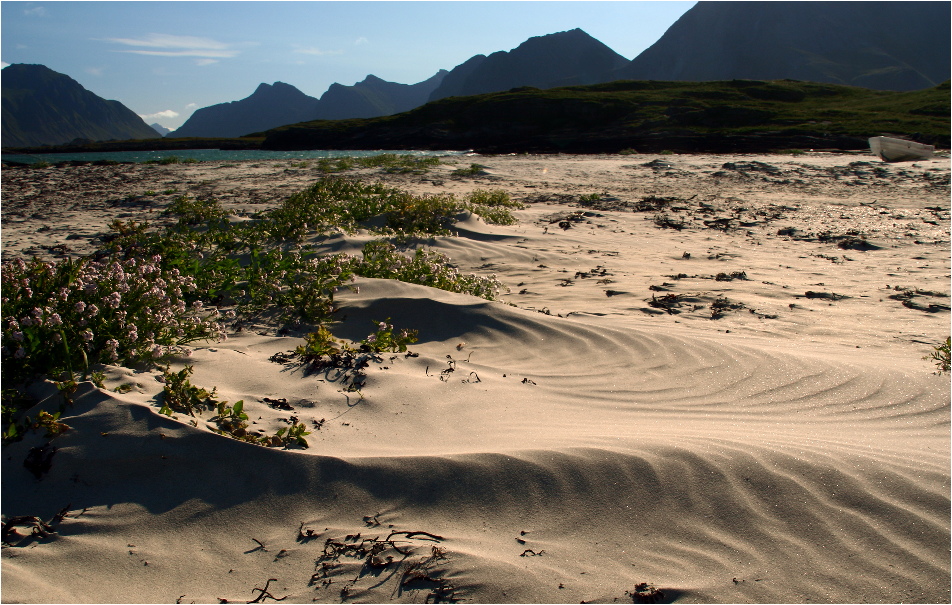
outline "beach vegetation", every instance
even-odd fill
[[[183,346],[191,342],[224,337],[220,314],[216,308],[206,309],[198,297],[194,278],[161,266],[161,257],[120,259],[104,258],[65,259],[57,263],[34,259],[28,263],[20,259],[4,263],[2,274],[2,365],[4,378],[16,384],[35,376],[50,374],[56,369],[66,368],[71,376],[75,370],[88,378],[91,365],[97,363],[154,363],[184,350]]]
[[[510,209],[521,207],[502,192],[478,190],[461,200],[451,196],[416,196],[378,184],[366,185],[349,179],[325,178],[276,207],[245,221],[232,223],[227,210],[217,201],[178,196],[164,212],[175,221],[158,230],[143,222],[114,220],[98,251],[87,257],[50,262],[37,259],[4,261],[2,268],[2,336],[0,358],[5,384],[22,389],[31,380],[49,376],[57,383],[67,404],[79,380],[95,379],[101,385],[100,364],[167,368],[173,358],[190,355],[190,343],[225,339],[227,326],[238,329],[256,317],[295,323],[306,322],[320,326],[306,344],[313,358],[347,350],[320,327],[334,317],[336,291],[352,285],[357,276],[397,280],[495,300],[502,285],[494,276],[461,273],[446,255],[425,248],[399,247],[392,242],[451,232],[452,222],[467,210],[499,224],[515,221]],[[188,367],[176,373],[166,370],[162,414],[192,414],[218,404],[215,393],[190,385]],[[414,330],[395,330],[389,319],[353,348],[353,356],[403,351],[418,338]],[[367,243],[359,254],[319,253],[307,242],[308,238],[364,228],[381,236]],[[10,423],[18,412],[11,397],[4,395],[4,412]],[[298,442],[299,430],[292,427],[279,440]],[[368,219],[387,216],[387,223],[380,227],[367,226]],[[362,378],[351,385],[359,391]]]
[[[46,411],[41,410],[38,414],[31,428],[35,430],[42,429],[45,431],[44,438],[49,439],[53,438],[72,428],[68,425],[59,421],[62,412],[58,411],[52,414]]]
[[[388,317],[387,321],[373,322],[377,327],[377,330],[361,341],[361,349],[375,353],[386,352],[406,352],[408,345],[415,343],[418,339],[418,330],[413,330],[403,329],[399,331],[395,331],[394,326],[388,322],[391,320]]]
[[[213,419],[218,425],[220,431],[240,439],[247,434],[249,416],[243,411],[244,405],[244,400],[238,400],[233,406],[229,406],[227,401],[220,401],[216,403],[217,410],[217,414]]]
[[[188,196],[178,196],[167,207],[163,213],[167,215],[174,215],[178,217],[178,229],[194,226],[203,226],[210,227],[209,223],[215,222],[216,226],[221,221],[226,220],[230,213],[223,208],[220,203],[214,200],[196,200]]]
[[[934,346],[932,353],[924,358],[932,360],[937,368],[935,374],[949,373],[952,368],[952,337],[948,337],[945,341]]]
[[[291,420],[291,426],[278,429],[274,435],[264,438],[264,444],[270,446],[279,446],[286,447],[295,444],[305,448],[309,447],[306,438],[311,432],[306,430],[307,426],[303,423],[296,420]]]
[[[657,603],[665,599],[665,592],[652,585],[644,582],[640,582],[630,591],[624,593],[631,598],[633,603],[639,604],[642,603]]]
[[[315,166],[316,171],[326,174],[344,172],[362,168],[380,168],[383,172],[391,174],[425,174],[432,167],[440,164],[440,158],[431,156],[416,156],[408,154],[397,154],[390,153],[371,156],[356,157],[324,158],[318,159]]]
[[[485,169],[488,167],[477,163],[471,163],[469,167],[456,169],[451,174],[458,177],[472,177],[481,176],[486,174]]]
[[[316,171],[326,174],[344,172],[355,168],[355,163],[353,158],[344,157],[340,158],[322,158],[318,159],[315,166]]]
[[[431,156],[416,156],[408,154],[379,154],[372,156],[359,157],[354,160],[357,166],[368,168],[381,168],[386,173],[409,174],[424,174],[432,167],[440,164],[440,158]]]
[[[185,413],[194,417],[197,410],[200,414],[202,409],[212,409],[218,404],[215,387],[210,391],[204,388],[192,385],[188,377],[193,373],[193,366],[186,366],[176,373],[167,368],[162,374],[163,388],[163,403],[159,412],[171,417],[174,412]]]

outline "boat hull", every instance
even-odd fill
[[[880,136],[869,138],[871,152],[887,162],[912,161],[927,159],[932,157],[934,152],[933,146],[906,140]]]

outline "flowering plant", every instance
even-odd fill
[[[417,342],[418,338],[418,331],[405,329],[395,332],[393,325],[389,323],[389,318],[384,322],[374,322],[377,326],[377,330],[361,341],[362,348],[372,352],[406,352],[408,345]]]
[[[199,300],[187,305],[184,297],[195,288],[194,279],[183,275],[176,269],[163,270],[160,256],[144,260],[86,259],[52,262],[14,260],[2,264],[2,365],[4,377],[17,381],[63,369],[87,372],[91,363],[115,363],[156,362],[178,352],[185,352],[183,345],[200,340],[224,338],[220,314],[216,308],[206,309]]]

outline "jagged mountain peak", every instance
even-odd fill
[[[488,56],[477,55],[450,71],[430,97],[430,101],[451,96],[464,96],[506,90],[514,87],[529,86],[544,88],[574,84],[587,84],[606,81],[614,71],[628,64],[628,60],[577,27],[571,30],[529,38],[512,50],[494,52]]]

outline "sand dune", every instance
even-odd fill
[[[72,429],[49,443],[56,448],[49,471],[37,478],[23,467],[28,452],[49,442],[38,432],[3,448],[3,514],[54,518],[55,537],[25,538],[2,550],[2,597],[5,602],[267,602],[643,602],[634,588],[643,581],[663,591],[656,602],[950,602],[950,377],[935,375],[923,355],[949,332],[949,158],[912,165],[884,166],[867,158],[816,154],[804,158],[683,156],[478,158],[490,175],[476,182],[441,176],[385,176],[394,184],[424,191],[501,187],[532,200],[513,227],[490,226],[469,215],[457,224],[457,235],[433,243],[466,271],[495,274],[511,289],[499,303],[389,280],[361,278],[341,296],[336,336],[359,341],[379,320],[420,331],[411,355],[385,354],[366,369],[367,382],[359,391],[345,390],[340,372],[272,361],[303,341],[264,324],[199,347],[172,367],[194,366],[192,380],[230,401],[243,400],[256,427],[271,433],[293,416],[311,429],[308,448],[264,448],[211,433],[210,416],[169,418],[158,413],[159,371],[108,367],[104,389],[84,382],[64,419]],[[629,205],[648,195],[691,197],[686,229],[663,229]],[[789,183],[703,173],[741,160],[775,167]],[[861,230],[878,249],[852,250],[800,234]],[[859,159],[893,176],[868,185],[829,176]],[[369,236],[359,234],[314,241],[330,251],[355,251]],[[4,253],[19,250],[11,238],[5,169]],[[920,308],[904,306],[895,286],[919,289]],[[51,385],[36,385],[41,408],[59,401]],[[604,194],[597,208],[581,198],[597,186]],[[651,305],[671,293],[680,295],[677,308]],[[720,217],[735,221],[724,231],[703,225]],[[737,302],[713,320],[713,301]],[[169,179],[198,179],[183,166]],[[698,200],[719,207],[706,215]]]

